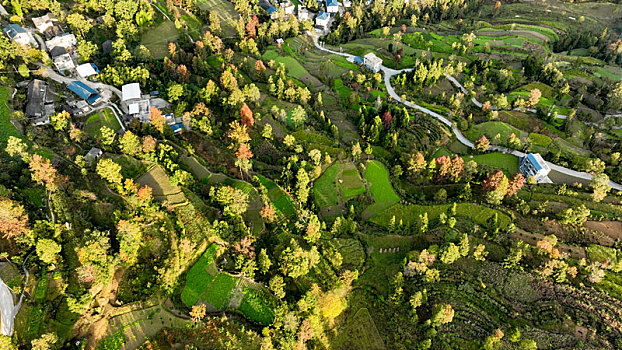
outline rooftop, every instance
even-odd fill
[[[131,83],[122,86],[122,100],[125,101],[133,99],[140,99],[141,95],[141,92],[139,83]]]
[[[326,6],[338,6],[338,1],[336,0],[326,0]]]
[[[21,34],[26,33],[25,29],[19,25],[17,24],[10,24],[3,28],[3,33],[9,37],[9,38],[13,38],[19,34]]]
[[[323,20],[327,20],[329,18],[329,14],[325,12],[322,11],[317,15],[316,19]]]
[[[85,78],[94,75],[95,75],[99,72],[96,70],[96,66],[93,65],[95,64],[89,63],[85,63],[76,67],[77,72],[80,76]]]
[[[539,153],[528,153],[526,156],[531,163],[533,164],[534,168],[538,171],[542,169],[548,170],[549,168],[545,161]]]
[[[82,98],[88,102],[92,104],[98,101],[101,97],[98,92],[80,81],[74,81],[68,84],[68,89],[75,93]]]

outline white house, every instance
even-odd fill
[[[38,31],[44,34],[50,38],[56,36],[62,32],[58,25],[59,23],[55,15],[51,13],[47,13],[46,15],[39,17],[35,17],[31,19]]]
[[[529,153],[523,157],[519,158],[519,170],[524,177],[528,178],[532,176],[535,177],[538,183],[546,183],[550,182],[548,175],[551,170],[542,157],[539,153]]]
[[[352,1],[350,0],[343,0],[342,3],[343,7],[346,8],[350,8],[352,5]]]
[[[280,3],[280,8],[281,6],[284,10],[284,13],[287,14],[294,14],[295,8],[295,6],[291,1],[288,1]]]
[[[300,5],[298,7],[298,19],[299,21],[312,20],[314,16],[314,14],[307,9],[307,7]]]
[[[45,42],[48,50],[50,51],[57,47],[62,47],[68,51],[72,51],[73,47],[78,43],[74,34],[65,33],[60,35],[56,36],[49,40]]]
[[[75,66],[75,65],[70,54],[66,53],[61,55],[57,56],[53,59],[54,64],[58,71],[63,71],[70,70],[76,67]]]
[[[93,75],[96,75],[97,73],[92,63],[85,63],[76,67],[76,69],[78,73],[81,77],[86,78]]]
[[[374,72],[376,72],[380,71],[380,68],[382,64],[382,60],[373,53],[367,53],[363,58],[363,65],[370,70]]]
[[[28,32],[24,28],[17,24],[10,24],[3,28],[3,34],[7,36],[8,38],[21,45],[25,45],[27,46],[35,43],[34,40]]]
[[[325,29],[328,25],[330,20],[330,16],[328,13],[324,12],[319,12],[319,13],[316,17],[315,22],[316,26],[321,27]]]
[[[326,12],[328,12],[330,14],[338,13],[339,9],[339,5],[338,0],[326,0]]]
[[[122,86],[122,101],[125,102],[129,100],[138,99],[142,98],[141,97],[141,92],[139,83],[129,83],[131,84],[126,84]]]

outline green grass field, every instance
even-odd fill
[[[152,188],[154,198],[163,201],[167,201],[171,204],[180,204],[186,201],[186,198],[180,188],[171,184],[168,176],[164,170],[160,165],[157,165],[152,168],[142,176],[135,181],[142,185],[146,185]]]
[[[400,198],[394,190],[391,184],[388,171],[383,164],[377,161],[371,161],[367,163],[364,176],[370,186],[370,191],[374,199],[375,203],[366,208],[365,211],[364,216],[371,217],[398,202],[399,202]]]
[[[292,216],[296,213],[296,209],[295,204],[292,198],[276,184],[271,180],[263,176],[259,175],[260,182],[267,189],[269,197],[275,209],[280,213],[286,216]]]
[[[397,223],[401,221],[406,225],[410,225],[416,223],[420,215],[427,211],[429,221],[437,220],[441,213],[446,213],[450,207],[450,204],[436,205],[407,205],[397,204],[378,214],[370,219],[371,222],[387,228],[394,215]],[[474,222],[481,225],[487,225],[487,221],[494,213],[498,213],[499,224],[502,229],[506,229],[511,222],[510,217],[503,213],[493,209],[474,203],[457,203],[456,215],[470,219]]]
[[[465,162],[472,160],[481,165],[489,166],[498,169],[503,170],[508,175],[515,175],[518,171],[518,158],[511,154],[505,154],[498,152],[490,153],[469,156],[462,156]]]
[[[345,200],[365,193],[366,189],[364,184],[361,179],[359,173],[356,168],[349,168],[342,171],[340,178],[342,182],[340,186]]]
[[[214,262],[214,254],[218,248],[218,244],[212,244],[199,259],[190,269],[186,275],[186,280],[184,288],[181,295],[181,299],[184,304],[189,307],[196,304],[202,294],[213,280],[214,276],[210,275],[207,270],[207,267]]]
[[[222,309],[227,306],[229,300],[229,296],[236,284],[238,279],[232,276],[227,273],[221,272],[216,277],[205,292],[200,298],[200,300],[208,303],[218,309]]]
[[[85,123],[84,131],[89,135],[95,137],[101,137],[101,127],[106,126],[113,130],[118,131],[121,127],[118,121],[112,111],[108,107],[88,117]]]
[[[10,89],[5,87],[0,86],[0,141],[2,145],[6,145],[7,139],[11,136],[22,138],[21,134],[19,132],[16,127],[12,124],[10,119],[11,115],[11,109],[8,102],[10,95]]]
[[[317,206],[320,208],[330,206],[338,205],[338,194],[336,190],[336,183],[335,178],[339,170],[339,164],[336,162],[326,169],[322,175],[314,182],[314,186],[312,190],[312,194]]]
[[[261,56],[265,60],[274,60],[277,64],[282,63],[285,65],[286,71],[289,75],[298,79],[307,74],[308,74],[307,70],[294,58],[290,56],[282,56],[275,50],[268,50]]]
[[[178,32],[173,22],[167,21],[159,25],[146,31],[142,36],[140,43],[148,48],[155,59],[161,59],[168,55],[168,43],[177,41],[179,36]]]
[[[474,140],[484,135],[491,141],[498,133],[500,136],[500,141],[505,142],[513,132],[517,137],[527,136],[527,134],[521,130],[509,124],[503,122],[495,121],[490,121],[475,125],[465,133],[470,140]]]
[[[264,301],[256,290],[247,289],[240,305],[237,309],[247,318],[253,320],[262,325],[266,325],[271,324],[274,319],[274,312]]]
[[[547,147],[552,143],[552,139],[548,136],[542,134],[534,133],[530,133],[528,137],[531,142],[535,146],[546,148]]]

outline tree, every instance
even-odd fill
[[[224,207],[223,214],[234,217],[239,216],[246,212],[248,207],[249,195],[239,189],[234,188],[230,186],[221,186],[215,192],[213,196],[216,202],[220,204]]]
[[[142,147],[141,145],[142,151],[143,153],[147,154],[152,152],[155,151],[156,146],[157,142],[155,138],[151,136],[145,136],[142,141]]]
[[[493,17],[496,17],[500,11],[501,7],[501,1],[497,0],[494,4],[492,14]]]
[[[51,264],[56,261],[57,256],[61,250],[61,246],[53,240],[44,238],[42,238],[37,241],[36,246],[36,253],[41,261],[47,264]]]
[[[313,244],[317,242],[321,236],[321,230],[320,232],[321,225],[317,215],[313,214],[312,213],[307,224],[307,227],[305,233],[305,239],[308,243]]]
[[[174,102],[176,101],[183,96],[184,92],[184,88],[183,85],[179,84],[174,84],[170,86],[169,86],[167,90],[167,93],[169,102]]]
[[[280,262],[279,264],[281,272],[285,275],[295,279],[296,278],[306,275],[317,263],[320,257],[316,247],[314,245],[310,251],[306,251],[300,247],[297,241],[292,238],[288,247],[283,250],[279,258]]]
[[[509,182],[508,189],[506,195],[508,197],[510,197],[516,194],[524,186],[525,180],[524,176],[520,173],[517,173]]]
[[[558,221],[562,224],[570,225],[575,226],[579,226],[583,224],[587,219],[590,216],[591,212],[585,205],[577,205],[579,206],[574,206],[570,208],[563,210],[557,214],[558,218]]]
[[[90,21],[81,14],[76,12],[73,12],[66,17],[66,21],[72,29],[73,31],[79,33],[84,39],[86,34],[91,30],[93,26]]]
[[[166,121],[162,113],[157,107],[151,105],[150,110],[150,124],[157,130],[161,133],[164,133],[164,128],[166,124]]]
[[[611,186],[609,184],[609,178],[606,174],[602,173],[600,174],[594,175],[590,183],[590,187],[594,190],[591,196],[595,202],[599,202],[603,200],[607,195],[607,193],[611,190]]]
[[[484,152],[488,149],[490,145],[490,141],[488,139],[485,135],[482,135],[480,138],[476,139],[475,144],[475,149],[479,152]]]
[[[622,82],[617,82],[611,90],[608,95],[609,104],[609,108],[614,110],[618,110],[622,109]]]
[[[40,338],[32,340],[31,344],[32,346],[32,350],[51,350],[55,348],[55,346],[54,346],[57,342],[58,341],[58,337],[53,333],[43,333]]]
[[[440,255],[440,259],[443,263],[447,264],[451,264],[461,257],[461,252],[460,248],[453,243],[449,243],[448,245],[445,245],[441,251]]]
[[[454,310],[450,304],[438,304],[434,306],[432,312],[432,316],[430,320],[431,327],[436,327],[444,324],[452,322],[454,315]]]
[[[284,281],[282,276],[277,274],[270,279],[269,283],[269,287],[270,289],[278,299],[282,299],[284,298],[286,294],[284,289],[285,285]]]
[[[121,172],[122,167],[111,159],[107,158],[102,159],[97,163],[96,170],[99,175],[110,183],[120,185],[123,179]]]
[[[71,117],[67,111],[64,110],[59,113],[53,114],[50,118],[50,123],[56,131],[62,131],[66,130],[69,125],[69,120],[70,122]]]
[[[239,145],[245,143],[249,142],[251,139],[248,133],[246,125],[240,124],[237,120],[229,123],[229,131],[227,134],[228,137],[232,142],[229,147],[233,149],[239,148]]]
[[[531,107],[535,107],[539,102],[542,95],[541,91],[539,89],[535,88],[530,91],[528,99],[529,104]]]
[[[30,169],[32,172],[31,176],[34,181],[39,184],[46,186],[47,189],[52,192],[56,190],[59,182],[59,178],[58,174],[56,170],[52,165],[49,159],[44,158],[39,155],[34,154],[29,165]]]
[[[305,123],[307,116],[306,112],[302,106],[298,105],[292,110],[290,119],[293,124],[296,128],[300,127]]]
[[[505,196],[508,191],[509,182],[507,178],[504,173],[500,170],[496,170],[488,174],[488,176],[482,183],[482,189],[485,195],[487,201],[492,204],[498,205]]]
[[[268,140],[272,140],[273,136],[272,135],[272,126],[268,123],[266,123],[263,128],[262,131],[261,136],[266,139]]]
[[[434,201],[441,203],[446,201],[447,199],[447,192],[444,188],[440,188],[434,195]]]
[[[9,136],[5,150],[11,157],[18,155],[25,162],[29,162],[30,156],[28,153],[28,145],[23,139],[12,136]]]
[[[4,239],[11,239],[22,235],[28,232],[28,222],[29,218],[27,213],[22,205],[8,198],[0,198],[0,233],[2,233]]]
[[[116,135],[116,132],[110,128],[106,126],[102,126],[100,129],[101,139],[102,144],[106,146],[110,146],[114,143]]]
[[[196,323],[200,322],[206,315],[206,305],[202,303],[202,304],[197,305],[193,305],[191,310],[189,314],[191,317],[193,322]]]
[[[265,203],[264,206],[260,212],[261,217],[268,223],[273,223],[276,218],[276,212],[273,206],[269,203]]]
[[[422,153],[421,152],[417,152],[407,156],[407,163],[406,165],[408,174],[413,177],[417,176],[422,171],[426,169],[427,163]]]
[[[122,152],[130,156],[135,156],[140,154],[142,147],[141,143],[140,138],[130,131],[126,131],[120,140],[120,148]]]
[[[119,242],[119,256],[121,261],[125,262],[129,267],[136,263],[138,256],[138,252],[144,243],[143,238],[142,229],[140,225],[133,221],[121,220],[116,224],[117,232],[117,238]]]
[[[266,274],[269,270],[269,269],[272,264],[272,263],[269,257],[265,248],[262,248],[258,256],[258,264],[259,270],[262,274]]]
[[[310,180],[308,175],[304,168],[300,168],[298,171],[296,178],[297,178],[296,189],[296,195],[298,199],[301,204],[305,204],[307,201],[309,193],[309,189],[308,185]]]
[[[98,48],[97,44],[94,43],[90,41],[79,39],[78,42],[78,56],[80,60],[80,61],[85,62],[89,61],[93,56],[99,52],[99,48]]]
[[[244,103],[240,109],[241,123],[247,127],[249,127],[253,126],[255,121],[253,116],[253,112],[250,109],[246,103]]]

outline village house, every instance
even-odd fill
[[[307,7],[300,5],[298,7],[298,12],[297,16],[299,21],[312,20],[314,16],[314,14],[307,9]]]
[[[63,71],[67,71],[71,70],[75,68],[75,65],[71,56],[69,53],[64,53],[53,58],[54,66],[56,67],[58,71],[62,72]]]
[[[98,74],[98,70],[96,66],[92,63],[85,63],[76,67],[77,72],[80,77],[85,78]]]
[[[3,34],[13,41],[21,45],[37,47],[36,43],[31,35],[24,28],[17,24],[10,24],[3,28]]]
[[[102,100],[103,98],[96,90],[90,87],[84,83],[80,81],[74,81],[68,84],[68,89],[76,94],[80,97],[85,100],[92,105],[96,104]]]
[[[330,19],[330,15],[327,13],[322,11],[316,16],[315,21],[316,27],[318,27],[323,30],[326,30],[328,26]]]
[[[44,81],[35,79],[28,84],[27,97],[28,101],[25,110],[25,116],[30,119],[33,125],[44,125],[49,124],[50,121],[49,116],[55,113],[54,100],[49,92],[49,88]]]
[[[45,42],[47,49],[51,52],[56,48],[63,48],[67,52],[72,52],[77,42],[75,35],[68,33],[63,33],[65,34],[58,35],[50,39]]]
[[[519,171],[525,178],[534,177],[538,183],[548,183],[552,181],[547,177],[551,170],[549,166],[546,163],[546,162],[539,153],[529,153],[519,159]]]
[[[330,14],[334,14],[339,12],[339,5],[338,0],[326,0],[326,12]]]
[[[93,147],[89,151],[85,156],[86,161],[90,164],[95,160],[99,159],[103,154],[103,152],[101,149]]]
[[[133,119],[137,119],[141,122],[146,123],[150,123],[150,108],[151,106],[150,95],[142,95],[139,83],[131,83],[122,86],[122,102],[127,108],[127,112],[130,120]]]
[[[282,2],[280,3],[280,7],[283,8],[285,14],[287,15],[291,14],[293,15],[295,11],[295,5],[290,1],[285,1],[287,2]]]
[[[32,21],[37,30],[43,34],[48,39],[52,38],[62,33],[59,23],[56,17],[52,13],[48,13],[45,15],[40,17],[36,17],[32,18]]]
[[[370,52],[363,57],[363,65],[370,70],[374,72],[379,72],[382,64],[382,60],[373,53]]]

